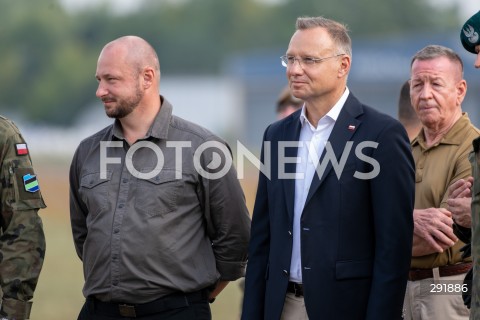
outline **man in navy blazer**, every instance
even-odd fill
[[[402,125],[397,121],[359,102],[349,91],[346,84],[351,62],[351,41],[345,26],[332,20],[321,17],[297,19],[296,31],[292,37],[286,55],[281,57],[293,95],[305,102],[303,108],[288,117],[269,126],[264,133],[261,160],[271,170],[261,170],[253,215],[242,317],[243,320],[316,319],[362,320],[367,319],[400,320],[411,256],[413,224],[414,182],[414,164],[407,135]]]

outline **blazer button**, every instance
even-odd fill
[[[292,236],[292,232],[290,231],[288,231],[288,233],[291,237]]]
[[[289,272],[287,270],[283,270],[283,272],[287,277],[289,274]]]

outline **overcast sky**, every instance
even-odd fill
[[[87,7],[95,6],[102,2],[108,3],[113,11],[121,14],[130,11],[138,9],[144,0],[60,0],[68,10],[83,9]],[[475,13],[480,10],[480,2],[477,0],[427,0],[436,5],[448,5],[455,4],[459,6],[460,10],[460,19],[464,21]],[[256,0],[258,1],[262,1],[270,3],[277,1],[283,1],[281,0]],[[172,2],[181,1],[186,1],[184,0],[168,0]]]
[[[459,6],[460,10],[460,17],[462,21],[464,21],[480,10],[480,2],[477,0],[428,0],[435,5],[448,5],[455,4]]]
[[[108,3],[112,10],[118,13],[123,13],[137,9],[141,4],[143,0],[61,0],[64,6],[69,10],[84,9],[89,7],[96,6],[103,2]]]

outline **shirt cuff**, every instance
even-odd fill
[[[216,264],[217,269],[220,274],[220,280],[225,281],[234,281],[240,278],[245,276],[246,262],[232,262],[218,261],[217,259]]]

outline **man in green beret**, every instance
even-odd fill
[[[477,55],[475,62],[475,68],[480,68],[480,54],[479,56],[480,48],[480,11],[479,11],[465,22],[460,33],[460,36],[462,44],[466,50],[476,55]]]
[[[463,193],[468,195],[468,186],[471,185],[471,194],[472,198],[471,207],[471,223],[472,237],[471,241],[473,260],[473,276],[471,298],[471,315],[470,319],[480,319],[480,281],[478,273],[480,265],[480,175],[480,138],[476,138],[473,142],[473,152],[468,156],[472,166],[473,183],[471,179],[458,183],[457,194],[460,194],[459,190],[463,187],[467,191]],[[480,10],[467,20],[463,26],[460,32],[461,43],[466,50],[476,55],[475,64],[475,68],[480,68]]]

